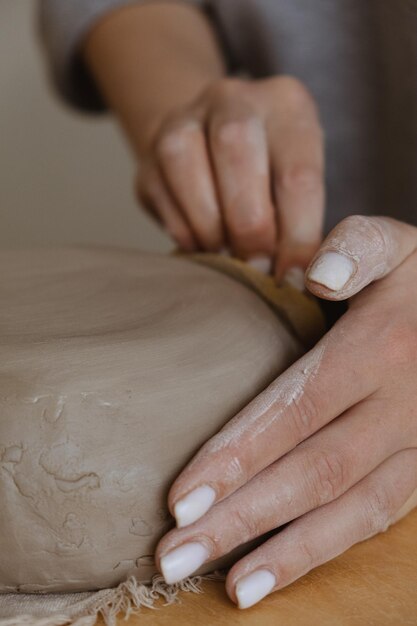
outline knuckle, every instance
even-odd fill
[[[155,151],[158,158],[163,161],[168,161],[175,159],[189,148],[192,141],[194,126],[190,123],[189,125],[183,124],[174,128],[168,129],[161,133],[156,142]]]
[[[254,114],[248,114],[248,115],[225,119],[217,122],[213,128],[213,141],[220,146],[226,147],[245,144],[252,144],[259,136],[262,131],[262,124],[260,119]]]
[[[278,177],[278,186],[289,192],[314,192],[320,190],[323,184],[323,174],[320,167],[309,164],[301,163],[296,163],[283,168],[282,172]]]
[[[239,94],[242,90],[245,83],[241,79],[226,77],[227,78],[222,78],[212,82],[208,87],[204,94],[204,96],[215,102],[230,98]]]
[[[272,231],[270,221],[267,215],[263,214],[264,215],[253,215],[241,220],[237,219],[231,226],[234,237],[238,238],[240,242],[257,242],[262,241],[265,237],[270,235]]]
[[[318,404],[312,395],[304,393],[301,397],[292,401],[288,415],[288,425],[290,430],[293,434],[296,443],[303,441],[313,433],[318,428],[319,418],[319,413]]]
[[[370,223],[370,218],[360,215],[349,215],[343,219],[340,223],[341,225],[345,226],[347,230],[357,232],[367,228]]]
[[[232,515],[233,523],[233,527],[236,531],[239,538],[239,542],[243,543],[259,535],[260,531],[258,523],[254,515],[248,514],[247,510],[243,511],[235,510]]]
[[[365,513],[364,518],[366,534],[367,536],[371,536],[387,530],[394,511],[393,501],[387,490],[380,485],[379,485],[374,488],[369,490],[365,495]]]
[[[276,86],[279,90],[281,94],[285,93],[285,97],[289,105],[296,108],[304,108],[307,106],[316,108],[315,102],[313,96],[303,82],[292,76],[284,75],[277,78]]]
[[[417,361],[417,329],[414,322],[399,317],[398,309],[391,311],[377,311],[373,318],[374,334],[376,338],[376,351],[380,354],[382,358],[381,362],[389,366],[389,369],[412,365]]]
[[[322,451],[311,453],[307,456],[306,463],[306,470],[308,478],[307,482],[315,500],[320,505],[335,499],[343,492],[347,484],[347,465],[344,461],[341,454],[334,450],[322,450]]]
[[[306,536],[299,536],[297,542],[297,548],[302,557],[304,564],[304,568],[305,572],[309,571],[315,567],[317,563],[317,556],[314,551],[311,543]]]
[[[381,255],[385,258],[388,251],[388,247],[387,234],[379,218],[360,215],[350,215],[342,220],[340,224],[346,232],[354,233],[366,241],[370,241],[374,250],[378,250]]]
[[[414,364],[417,359],[417,333],[416,328],[412,327],[409,323],[405,322],[401,323],[397,323],[394,327],[390,329],[387,344],[390,355],[390,359],[396,366]]]

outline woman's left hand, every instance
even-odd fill
[[[173,583],[194,572],[204,563],[219,558],[238,546],[291,521],[289,525],[236,563],[228,573],[226,585],[230,598],[242,608],[249,607],[274,590],[282,588],[315,567],[345,551],[350,546],[384,530],[417,504],[417,228],[388,218],[352,216],[340,223],[325,240],[306,273],[306,286],[317,296],[331,300],[349,299],[349,309],[313,349],[296,362],[202,447],[172,486],[168,505],[179,527],[169,532],[157,546],[157,562],[167,581]]]

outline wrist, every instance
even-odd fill
[[[108,105],[118,116],[136,153],[140,157],[145,153],[157,130],[165,118],[173,112],[195,99],[208,84],[224,75],[225,70],[221,53],[209,21],[200,10],[185,3],[163,2],[159,3],[130,5],[112,12],[98,22],[86,38],[82,51],[86,62],[96,81]]]

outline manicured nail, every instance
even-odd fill
[[[189,542],[169,552],[165,556],[161,558],[160,566],[165,580],[168,584],[173,584],[192,574],[196,570],[208,559],[209,555],[208,550],[201,544],[197,542]]]
[[[186,496],[177,502],[174,507],[174,513],[178,527],[184,527],[194,522],[204,515],[209,510],[216,498],[216,494],[213,488],[207,485],[203,485],[193,490]]]
[[[276,584],[275,576],[268,570],[257,570],[241,579],[237,584],[235,590],[239,608],[244,609],[252,606],[258,602],[272,591]]]
[[[254,256],[248,259],[247,263],[255,269],[262,273],[266,274],[270,274],[272,269],[272,260],[270,257],[262,255]]]
[[[308,273],[308,280],[321,284],[332,291],[338,291],[342,289],[353,275],[355,268],[354,262],[348,257],[342,254],[334,252],[326,252],[316,260]]]
[[[291,286],[300,291],[305,291],[304,271],[301,267],[294,266],[287,271],[284,277],[284,281],[290,284]]]

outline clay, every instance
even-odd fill
[[[300,354],[301,347],[271,309],[255,294],[232,279],[186,260],[113,249],[70,249],[0,252],[0,591],[42,592],[98,589],[114,586],[131,574],[147,581],[155,571],[152,554],[157,541],[172,523],[165,504],[170,483],[199,447]]]

